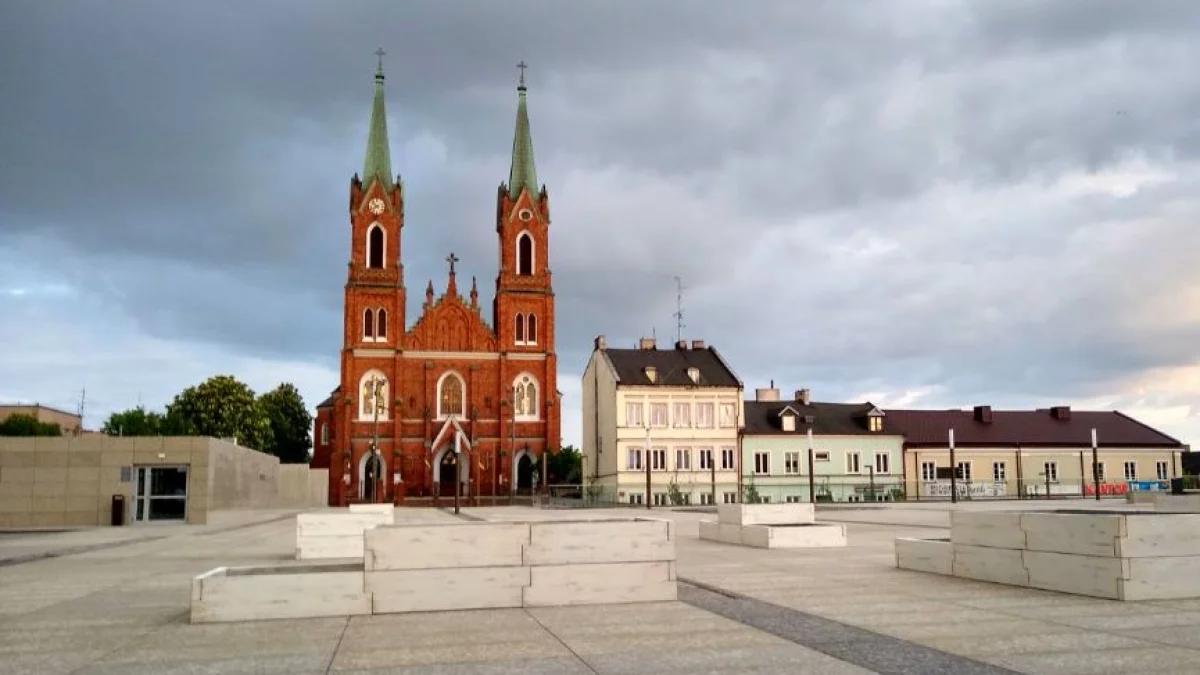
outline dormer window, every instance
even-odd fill
[[[643,369],[648,380],[652,383],[657,383],[657,371],[656,367],[652,366],[647,366]]]
[[[689,367],[687,370],[688,377],[693,381],[691,382],[698,384],[700,377],[700,372],[698,368],[694,367]]]
[[[870,432],[877,432],[882,431],[883,421],[882,417],[876,416],[868,417],[869,427]]]
[[[796,429],[796,416],[793,414],[785,414],[782,418],[782,429],[786,432],[794,432]]]

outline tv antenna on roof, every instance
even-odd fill
[[[677,311],[672,315],[676,319],[677,327],[677,334],[676,341],[682,341],[682,331],[685,326],[683,320],[682,297],[683,288],[680,276],[674,276],[677,288]]]

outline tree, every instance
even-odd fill
[[[309,413],[299,392],[292,383],[282,383],[275,389],[260,396],[258,402],[260,407],[268,418],[272,434],[272,443],[262,450],[278,457],[282,463],[306,463],[308,459],[308,452],[312,445],[311,432],[313,418]]]
[[[582,469],[582,453],[572,446],[568,445],[563,447],[556,453],[548,453],[548,479],[551,484],[580,484],[583,476]]]
[[[35,416],[27,414],[17,413],[0,422],[0,436],[21,437],[29,437],[36,436],[41,437],[62,436],[61,426],[57,423],[48,423],[39,421]]]
[[[147,411],[142,405],[138,407],[122,411],[112,413],[105,422],[102,428],[103,433],[112,436],[149,436],[170,435],[163,432],[167,427],[164,414],[152,411]]]
[[[231,375],[219,375],[210,378],[199,385],[187,388],[175,397],[172,403],[167,406],[167,417],[176,426],[175,432],[186,435],[197,435],[224,438],[234,437],[240,445],[263,451],[271,447],[273,442],[271,421],[252,389]]]

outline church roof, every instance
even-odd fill
[[[528,114],[523,69],[518,90],[518,102],[509,181],[508,186],[510,198],[515,199],[520,195],[522,188],[527,188],[532,198],[536,200],[539,193],[534,157],[532,139]]]
[[[388,139],[384,89],[384,76],[382,66],[382,50],[376,53],[380,59],[375,78],[375,90],[369,125],[368,138],[362,180],[364,188],[370,185],[372,179],[378,178],[386,189],[391,190],[392,184],[390,154]]]

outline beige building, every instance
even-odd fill
[[[281,465],[276,457],[214,438],[194,437],[112,437],[101,435],[86,435],[78,437],[0,437],[0,527],[96,526],[113,524],[114,502],[119,502],[120,520],[123,525],[170,521],[204,524],[213,510],[243,508],[302,508],[326,504],[327,470],[314,470],[305,465]]]
[[[670,349],[658,349],[655,339],[643,338],[634,349],[609,348],[603,335],[597,338],[583,378],[583,474],[588,499],[634,504],[672,505],[738,501],[738,431],[743,418],[742,383],[717,351],[700,340],[678,342]]]
[[[64,435],[78,435],[83,433],[82,417],[78,414],[34,403],[35,404],[0,404],[0,423],[13,415],[28,415],[43,423],[55,423],[59,425]]]
[[[1168,489],[1169,479],[1182,475],[1182,458],[1188,447],[1177,440],[1117,411],[1072,411],[1067,405],[1037,410],[992,410],[990,406],[977,406],[972,410],[886,410],[889,430],[905,435],[904,467],[906,490],[909,499],[946,499],[950,497],[952,466],[959,467],[954,481],[960,498],[997,498],[1061,496],[1095,496],[1095,484],[1092,469],[1092,435],[1094,430],[1101,496],[1116,496],[1143,490]],[[950,454],[950,430],[954,430],[954,460]]]

